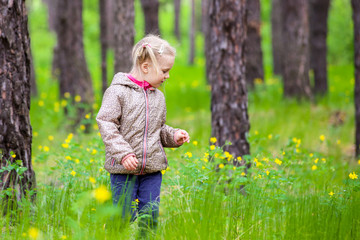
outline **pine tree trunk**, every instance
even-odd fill
[[[210,34],[209,30],[210,26],[209,20],[210,22],[209,15],[209,6],[210,0],[202,0],[202,30],[204,37],[204,53],[206,61],[206,79],[208,84],[210,84],[210,80],[208,75],[209,71],[209,63],[208,59],[210,58],[209,50],[210,46]]]
[[[282,55],[283,51],[282,34],[282,21],[281,4],[281,0],[272,0],[271,20],[272,34],[272,47],[273,67],[273,71],[275,75],[282,75]]]
[[[115,16],[114,25],[114,33],[115,61],[114,72],[129,72],[132,65],[132,58],[131,60],[132,53],[132,49],[134,42],[134,2],[132,1],[122,0],[124,1],[114,1],[114,18]]]
[[[3,169],[11,164],[15,164],[15,160],[20,160],[22,166],[27,170],[20,176],[16,170],[0,172],[0,191],[11,188],[16,198],[6,199],[4,203],[1,203],[1,209],[6,211],[7,207],[11,208],[16,206],[16,202],[25,197],[28,192],[36,187],[35,174],[32,167],[31,158],[32,129],[30,123],[29,113],[30,107],[30,76],[31,72],[30,41],[27,24],[27,16],[25,2],[21,0],[17,1],[5,0],[0,1],[1,16],[0,19],[0,88],[0,151],[1,169]],[[8,202],[12,206],[7,206]]]
[[[356,156],[359,157],[360,155],[360,1],[358,0],[352,0],[353,18],[354,26],[354,30],[355,60],[355,88],[354,92],[355,110],[355,120],[356,124],[355,137],[355,144]]]
[[[108,30],[107,21],[107,11],[106,4],[109,0],[99,0],[99,4],[100,22],[100,35],[101,55],[101,62],[102,82],[102,93],[104,93],[108,86],[107,81],[107,59],[108,39],[108,35],[107,33],[109,29]]]
[[[114,15],[115,13],[114,8],[115,2],[119,1],[117,0],[103,0],[105,1],[106,15],[106,20],[107,44],[107,48],[111,48],[113,49],[115,48],[114,43],[115,45],[114,38]]]
[[[330,0],[310,0],[309,10],[310,18],[310,66],[314,71],[314,92],[321,94],[326,94],[328,90],[327,75],[327,45],[326,41],[327,37],[327,27],[328,11],[330,3]]]
[[[145,34],[150,34],[160,35],[158,15],[159,9],[159,1],[157,0],[141,0],[141,3],[144,14],[145,24]]]
[[[288,97],[307,98],[312,97],[309,76],[309,33],[308,10],[307,0],[282,0],[282,9],[283,51],[287,54],[282,55],[283,63],[284,96]]]
[[[58,0],[57,11],[58,18],[56,22],[56,30],[58,42],[57,50],[58,52],[57,58],[59,69],[60,91],[60,95],[62,98],[67,91],[73,97],[79,95],[81,98],[81,103],[85,104],[89,107],[93,102],[94,95],[93,91],[91,78],[87,68],[87,65],[84,53],[83,38],[82,6],[82,0],[63,0],[59,1]],[[77,117],[74,121],[74,126],[78,125],[85,115],[87,110],[82,107],[77,107]]]
[[[211,112],[212,110],[212,136],[216,137],[220,146],[224,144],[228,141],[232,142],[232,145],[224,148],[235,157],[249,154],[250,150],[249,144],[246,137],[250,127],[247,109],[248,105],[246,86],[244,53],[246,34],[246,1],[228,0],[211,0],[209,3],[209,33],[207,37],[210,39],[211,48],[207,49],[209,53],[209,67],[207,70],[212,89]],[[233,160],[235,165],[244,164]]]
[[[190,65],[192,65],[194,64],[195,52],[195,0],[191,0],[191,18],[190,35],[189,33],[190,41],[190,48],[189,57],[189,61],[188,61]]]
[[[174,0],[174,4],[175,20],[174,18],[175,22],[174,33],[177,38],[177,39],[180,43],[181,40],[180,27],[179,17],[180,18],[181,1],[182,0]]]
[[[259,79],[263,80],[264,78],[263,61],[263,57],[261,45],[261,34],[260,30],[261,26],[260,13],[260,0],[246,0],[247,16],[247,37],[245,43],[245,49],[246,71],[246,77],[247,85],[251,88],[255,87],[254,86],[255,79]]]

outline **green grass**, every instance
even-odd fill
[[[196,39],[197,53],[194,67],[187,64],[188,48],[187,30],[189,23],[189,2],[183,0],[182,42],[178,43],[172,35],[172,21],[171,4],[162,0],[164,10],[160,14],[162,34],[178,49],[176,62],[168,80],[163,88],[167,103],[167,121],[169,125],[185,129],[190,133],[192,142],[177,149],[166,149],[169,161],[169,169],[164,173],[160,209],[160,225],[153,239],[360,239],[360,212],[359,179],[350,179],[349,174],[354,172],[359,175],[359,164],[354,157],[354,106],[353,101],[354,69],[349,59],[352,54],[349,45],[336,47],[342,39],[335,35],[340,30],[350,36],[349,29],[342,28],[346,22],[345,14],[349,13],[349,4],[343,0],[335,0],[330,14],[329,59],[329,94],[312,102],[283,99],[281,81],[272,75],[269,14],[269,0],[262,0],[264,62],[266,71],[265,84],[256,85],[256,90],[249,92],[249,114],[251,127],[249,135],[251,154],[246,160],[253,164],[247,175],[243,176],[244,168],[233,169],[227,162],[227,157],[219,145],[210,151],[209,140],[211,131],[210,90],[206,83],[203,50],[203,37],[199,34]],[[51,77],[52,49],[56,41],[54,34],[48,31],[46,9],[39,0],[29,2],[29,25],[38,86],[40,93],[31,103],[31,121],[33,129],[33,162],[38,184],[36,204],[24,200],[20,211],[15,213],[16,218],[4,217],[0,219],[2,229],[0,239],[28,239],[35,235],[39,239],[136,239],[137,224],[124,224],[119,219],[119,213],[106,198],[106,192],[110,190],[108,173],[104,169],[104,146],[96,128],[95,115],[84,120],[84,124],[90,122],[94,127],[94,131],[86,136],[80,128],[73,131],[63,113],[62,104],[58,99],[58,81]],[[87,61],[94,85],[96,102],[93,107],[96,114],[101,103],[100,57],[97,5],[96,0],[85,0],[84,5],[84,41]],[[143,27],[139,1],[136,1],[136,39],[141,39]],[[335,124],[334,115],[339,110],[343,116],[339,124]],[[103,185],[108,190],[94,195]],[[243,184],[246,196],[238,189]],[[340,5],[345,7],[340,11],[335,11]],[[112,66],[111,51],[108,63]],[[113,73],[109,70],[109,82]],[[225,166],[215,171],[216,166]],[[320,141],[321,134],[326,138]]]

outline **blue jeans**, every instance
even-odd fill
[[[153,173],[142,175],[113,174],[110,175],[112,195],[113,197],[113,204],[122,207],[122,218],[134,221],[136,217],[137,210],[140,216],[139,226],[145,228],[155,228],[157,225],[157,220],[159,213],[160,193],[162,178],[162,173],[160,172]],[[138,209],[134,208],[133,204],[136,198],[138,201]]]

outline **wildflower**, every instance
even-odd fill
[[[65,139],[65,143],[70,143],[72,141],[69,139]]]
[[[164,175],[166,172],[166,170],[161,170],[162,175]]]
[[[196,146],[198,145],[198,141],[192,141],[192,143],[195,147]]]
[[[42,107],[44,106],[44,101],[40,100],[38,103],[39,106]]]
[[[67,139],[72,140],[73,137],[73,133],[69,133],[69,136],[68,134]]]
[[[62,235],[61,239],[67,239],[67,236],[66,235]]]
[[[65,98],[69,98],[70,97],[70,93],[69,92],[65,92],[64,95]]]
[[[229,162],[233,157],[230,153],[226,151],[225,154],[226,157]]]
[[[67,106],[67,102],[64,98],[63,101],[62,99],[60,104],[62,107],[66,107]]]
[[[80,163],[80,160],[79,159],[75,159],[75,163],[78,164]]]
[[[207,151],[205,154],[204,152],[204,157],[207,158],[209,157],[209,153]]]
[[[205,169],[205,166],[202,166],[202,169]]]
[[[312,157],[313,157],[313,153],[310,153],[309,156]]]
[[[222,164],[218,164],[220,165],[218,166],[220,169],[224,168],[224,164],[220,163]]]
[[[40,150],[43,148],[40,144],[38,147],[39,151]]]
[[[269,158],[263,157],[263,159],[261,159],[267,163],[269,162]]]
[[[276,164],[281,165],[282,163],[282,161],[277,158],[276,157],[275,162]]]
[[[104,185],[101,185],[101,186],[93,191],[93,195],[96,200],[101,203],[102,203],[110,199],[111,198],[111,194]]]
[[[334,194],[335,193],[331,191],[329,194],[331,198]]]
[[[234,165],[233,170],[236,170],[236,167]]]
[[[215,158],[219,158],[219,154],[217,152],[214,156]]]
[[[44,146],[43,149],[46,153],[47,152],[49,151],[49,147],[48,146]]]
[[[255,135],[258,135],[260,133],[256,130],[254,131]]]
[[[84,131],[86,127],[84,126],[86,125],[80,125],[80,130]]]
[[[100,138],[101,136],[100,132],[99,131],[97,134]],[[173,150],[177,150],[175,148],[171,148]]]
[[[62,146],[64,148],[69,148],[69,144],[67,143],[63,143]]]
[[[14,158],[16,157],[16,154],[13,154],[11,155],[13,159]]]
[[[268,174],[270,173],[267,169],[266,174],[266,175],[270,175]]]
[[[138,203],[139,203],[139,199],[135,199],[135,202]]]
[[[342,141],[338,140],[336,142],[338,145],[342,143],[340,142]]]
[[[81,96],[80,95],[76,95],[74,100],[76,101],[74,102],[80,102],[81,100]]]
[[[320,135],[319,138],[322,142],[325,141],[326,137],[324,135]]]
[[[317,169],[317,166],[315,165],[313,165],[312,168],[313,171]]]
[[[321,158],[322,162],[324,162],[325,164],[326,160],[325,158]]]
[[[91,153],[93,155],[95,155],[97,152],[96,148],[95,150],[94,148]]]
[[[94,130],[98,130],[98,125],[97,124],[93,124],[93,128]]]
[[[73,176],[77,175],[76,174],[76,172],[72,170],[70,174]]]
[[[94,159],[90,159],[90,163],[94,162]]]
[[[268,137],[269,140],[271,140],[273,136],[272,134],[269,134]]]
[[[96,211],[96,208],[91,208],[91,211]]]
[[[245,176],[246,175],[244,171],[243,173],[242,171],[241,176]]]
[[[69,160],[73,159],[69,156],[64,157],[67,159],[65,160]]]
[[[55,112],[59,112],[60,108],[59,110],[60,106],[60,103],[59,102],[55,102],[54,105],[54,110]]]
[[[89,181],[94,184],[95,182],[96,184],[96,179],[92,177],[89,177]]]
[[[31,227],[30,226],[28,233],[30,238],[33,239],[37,239],[39,235],[39,230],[37,228]]]
[[[258,178],[262,179],[262,175],[258,174]]]
[[[317,165],[319,158],[316,158],[314,161],[315,165],[316,163]]]
[[[211,145],[210,148],[210,150],[215,150],[215,145]]]
[[[284,150],[282,153],[282,155],[285,155],[286,154]]]
[[[291,140],[295,143],[297,143],[297,138],[295,137]]]
[[[242,159],[242,157],[240,155],[238,158],[237,156],[237,161],[241,161]]]
[[[89,119],[90,118],[90,114],[89,113],[85,115],[85,119]]]
[[[360,160],[359,158],[358,163],[360,166]]]
[[[216,143],[217,141],[216,137],[211,137],[210,140],[211,143]]]
[[[38,135],[38,132],[34,132],[33,135],[35,137],[39,136]]]
[[[262,165],[261,162],[259,162],[257,158],[254,158],[255,165],[257,166],[261,166]]]
[[[300,151],[297,147],[296,149],[296,153],[299,153]]]
[[[53,141],[54,139],[55,138],[51,135],[49,136],[48,137],[49,141]]]
[[[187,152],[186,151],[185,156],[191,158],[192,157],[192,153],[191,152]]]
[[[356,174],[354,173],[356,172],[353,172],[349,174],[349,178],[352,179],[358,179],[358,175]]]

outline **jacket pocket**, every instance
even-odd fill
[[[167,159],[166,154],[160,140],[158,142],[162,153],[164,158],[165,158],[165,161],[167,165],[168,163]]]

